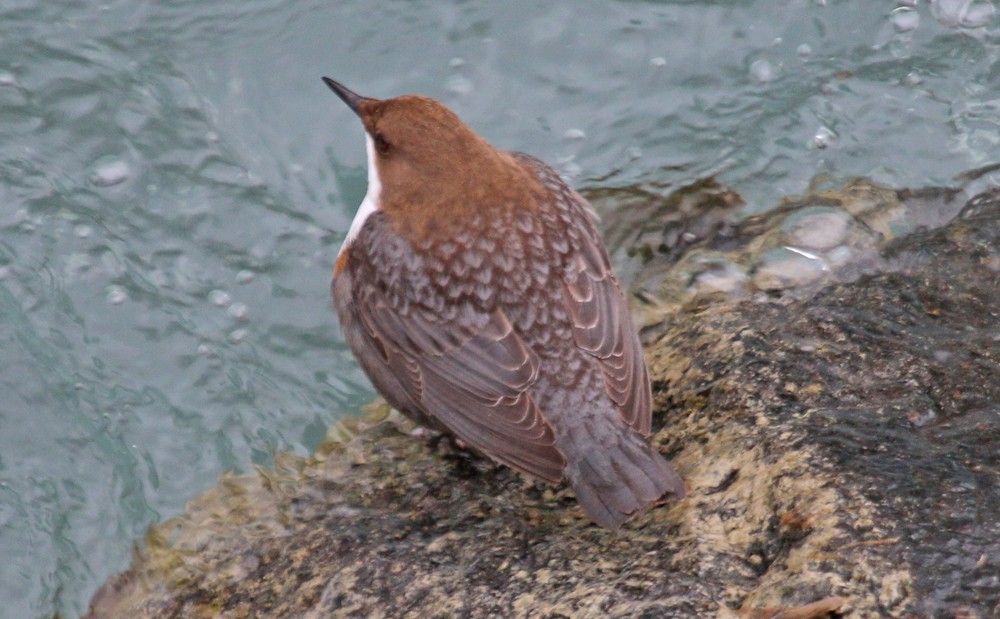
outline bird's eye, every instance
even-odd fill
[[[378,152],[382,154],[386,154],[389,150],[390,146],[389,142],[385,139],[384,135],[380,133],[376,133],[374,137],[375,145]]]

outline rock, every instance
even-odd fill
[[[897,192],[862,183],[824,190],[735,224],[690,221],[697,232],[685,236],[675,220],[661,229],[684,248],[657,243],[653,226],[642,231],[648,262],[634,277],[655,309],[646,312],[645,337],[657,404],[653,442],[670,457],[690,487],[688,499],[644,513],[617,534],[590,525],[567,489],[543,486],[415,433],[412,424],[384,411],[341,423],[314,459],[283,458],[275,469],[224,478],[219,487],[191,501],[184,517],[152,528],[128,572],[108,582],[93,598],[90,617],[816,617],[833,612],[849,617],[997,616],[1000,607],[1000,190],[977,195],[944,227],[908,227],[897,210],[916,204],[954,213],[960,203],[953,191]],[[781,289],[755,290],[746,266],[790,238],[810,240],[824,257],[847,246],[855,257],[830,266],[825,276]],[[698,255],[712,255],[748,277],[724,294],[690,294],[691,278],[674,277]],[[807,222],[836,229],[808,230]]]

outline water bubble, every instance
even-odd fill
[[[835,133],[830,129],[824,126],[819,129],[813,137],[812,140],[813,145],[817,148],[822,149],[827,147],[835,141],[837,137]]]
[[[642,149],[637,146],[630,146],[626,151],[627,156],[632,160],[638,159],[642,157],[643,153]]]
[[[791,246],[785,246],[781,248],[810,260],[819,261],[822,263],[822,258],[818,254],[808,250]],[[823,264],[823,269],[827,271],[825,264]]]
[[[445,88],[448,91],[458,95],[466,95],[472,92],[473,88],[472,82],[464,77],[459,75],[453,75],[446,79]]]
[[[837,268],[845,266],[855,260],[855,253],[849,246],[840,246],[826,252],[826,262],[832,267]]]
[[[692,287],[696,295],[710,296],[717,294],[733,294],[745,289],[749,277],[737,266],[728,262],[724,264],[716,265],[710,269],[699,273],[694,279]]]
[[[119,305],[128,300],[128,295],[126,290],[123,286],[117,285],[112,285],[107,287],[106,292],[106,299],[108,303],[115,305]]]
[[[665,57],[659,56],[651,58],[649,62],[651,66],[658,67],[662,67],[667,65],[667,61]]]
[[[67,256],[64,266],[64,271],[68,280],[74,280],[81,279],[87,274],[91,272],[95,266],[94,260],[88,252],[73,252]]]
[[[13,221],[17,225],[17,229],[22,232],[31,233],[36,229],[36,221],[33,221],[30,213],[26,208],[21,208],[16,211],[13,217]]]
[[[10,86],[15,85],[16,81],[14,75],[10,73],[4,71],[0,71],[0,86]]]
[[[78,238],[84,239],[88,238],[92,235],[93,231],[92,227],[88,225],[84,224],[80,224],[75,227],[75,233]]]
[[[454,68],[452,69],[461,67],[465,64],[465,60],[460,57],[452,57],[448,63],[449,67]]]
[[[248,307],[245,303],[238,302],[234,303],[228,308],[227,313],[231,316],[238,319],[242,319],[246,317],[248,313]]]
[[[110,187],[121,183],[127,179],[131,171],[129,164],[123,159],[115,157],[103,157],[96,162],[92,173],[90,179],[93,184],[99,187]]]
[[[910,72],[905,76],[904,81],[905,84],[913,86],[920,84],[924,80],[915,72]]]
[[[258,243],[250,248],[249,252],[251,256],[259,260],[262,260],[270,256],[272,252],[270,248],[267,244],[262,243]]]
[[[908,32],[914,30],[919,26],[920,20],[920,14],[916,11],[909,7],[903,6],[895,9],[890,13],[894,28],[898,32]]]
[[[931,6],[935,18],[941,23],[947,26],[971,29],[985,26],[994,18],[995,8],[990,0],[936,0]]]
[[[811,55],[813,50],[808,44],[804,43],[799,45],[797,49],[797,54],[801,57],[805,57]]]
[[[229,339],[235,343],[240,343],[244,341],[248,335],[248,330],[243,328],[239,328],[232,331],[229,335]]]
[[[809,207],[790,214],[781,225],[787,243],[794,246],[823,250],[831,249],[845,242],[850,230],[851,216],[845,211],[831,207]]]
[[[774,69],[772,65],[768,60],[763,59],[759,59],[751,63],[749,70],[751,77],[756,80],[762,82],[768,82],[774,79]]]
[[[812,282],[823,276],[828,267],[815,255],[788,247],[784,247],[767,251],[758,257],[751,280],[754,287],[760,290],[780,290],[792,288]]]
[[[216,289],[209,292],[209,301],[214,305],[220,307],[229,305],[231,301],[231,297],[226,291]]]
[[[566,177],[570,179],[574,179],[578,177],[582,171],[582,167],[575,162],[569,161],[562,165],[562,169],[563,173]]]
[[[212,354],[214,352],[212,347],[206,343],[202,343],[198,345],[197,350],[198,354],[205,356]]]
[[[319,240],[324,238],[328,234],[327,230],[321,227],[317,226],[313,224],[307,224],[304,231],[309,236],[314,239]]]
[[[256,275],[253,271],[247,270],[242,270],[237,273],[236,277],[236,281],[240,284],[246,284],[251,282],[255,280]]]
[[[962,26],[966,28],[977,28],[986,26],[993,18],[995,14],[995,8],[991,2],[983,2],[972,6],[967,10],[962,21]]]
[[[583,130],[576,128],[570,128],[564,134],[564,138],[572,140],[581,140],[586,138],[586,134]]]

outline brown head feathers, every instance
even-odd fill
[[[397,232],[404,237],[415,238],[445,234],[452,225],[476,213],[488,215],[491,209],[531,208],[544,193],[534,176],[506,152],[494,148],[459,119],[457,115],[436,100],[422,96],[408,95],[382,100],[356,96],[331,80],[326,83],[359,115],[375,150],[375,164],[381,187],[378,208],[389,215]]]

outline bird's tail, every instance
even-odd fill
[[[571,432],[563,446],[567,453],[568,463],[564,471],[577,496],[578,501],[593,521],[603,527],[615,530],[657,500],[677,500],[685,495],[684,482],[670,464],[638,432],[618,426],[612,431],[594,432],[584,427],[578,427],[576,432]]]

